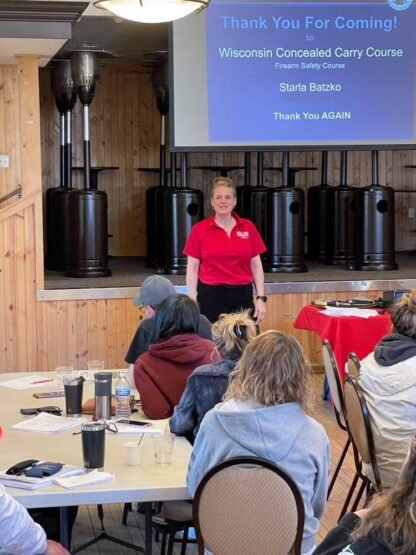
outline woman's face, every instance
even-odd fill
[[[226,216],[231,214],[236,205],[236,199],[234,191],[231,187],[221,186],[215,188],[211,200],[211,205],[216,215]]]

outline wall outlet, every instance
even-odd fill
[[[9,166],[9,155],[0,155],[0,168],[8,168]]]
[[[409,219],[413,219],[415,216],[415,212],[414,208],[408,208],[408,217]]]

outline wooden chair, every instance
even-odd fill
[[[355,382],[359,382],[361,365],[360,361],[357,355],[353,352],[349,353],[347,364],[348,374],[349,375],[351,376],[357,381]]]
[[[322,344],[322,352],[325,370],[333,405],[335,415],[338,425],[343,431],[347,432],[343,390],[339,371],[332,348],[328,340],[325,339]],[[328,488],[327,498],[328,500],[346,456],[351,442],[348,435]],[[355,488],[358,477],[353,482]]]
[[[368,408],[359,383],[349,374],[344,383],[344,395],[348,430],[353,447],[356,473],[362,481],[360,488],[351,510],[355,511],[365,489],[367,490],[367,500],[375,492],[382,492],[382,485],[380,475],[376,459],[373,436]],[[371,479],[363,473],[363,462],[371,466],[373,476]],[[345,506],[345,511],[347,510],[347,506]]]
[[[193,519],[196,528],[199,555],[203,555],[205,548],[215,554],[228,555],[286,555],[290,552],[296,555],[300,555],[304,522],[304,509],[302,497],[296,484],[286,471],[270,461],[255,457],[236,457],[227,460],[210,469],[198,486],[193,503]]]

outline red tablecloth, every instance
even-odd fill
[[[380,314],[366,319],[353,316],[330,316],[325,314],[322,310],[310,305],[302,308],[294,323],[294,327],[298,329],[303,329],[315,332],[319,335],[321,339],[328,339],[333,349],[335,357],[339,367],[341,375],[345,377],[345,366],[350,352],[355,352],[360,359],[362,359],[374,350],[375,346],[383,336],[391,333],[391,318],[389,313]]]

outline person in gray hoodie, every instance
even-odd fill
[[[193,496],[200,481],[211,467],[231,457],[248,455],[261,457],[270,460],[284,468],[297,483],[303,499],[305,510],[305,523],[302,546],[302,555],[311,554],[315,546],[315,536],[325,509],[330,461],[330,451],[328,438],[323,427],[306,413],[309,403],[310,364],[305,360],[300,344],[292,337],[288,337],[278,331],[269,331],[259,335],[249,343],[231,375],[232,380],[224,397],[225,401],[217,405],[205,415],[196,438],[189,465],[187,483],[189,493]]]
[[[411,440],[416,429],[416,289],[405,294],[392,310],[393,333],[382,338],[373,352],[361,362],[360,381],[370,414],[377,461],[383,488],[390,488],[396,483],[409,448]],[[372,474],[370,465],[364,465],[365,472],[371,478]]]

